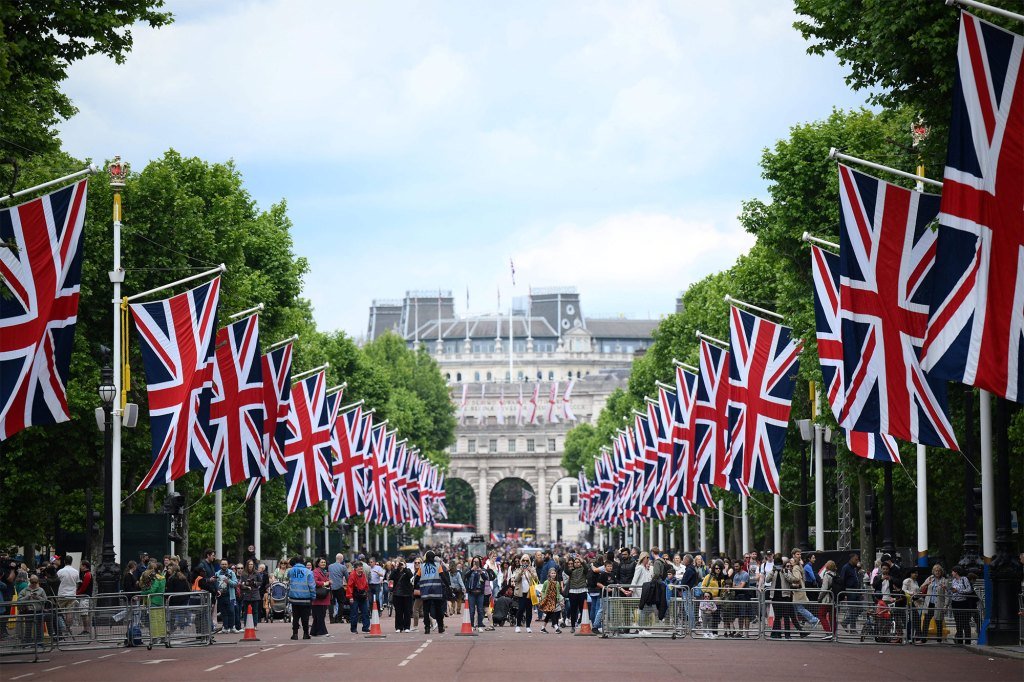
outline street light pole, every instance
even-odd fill
[[[110,186],[113,192],[113,266],[108,275],[113,288],[113,333],[112,337],[113,357],[112,385],[114,386],[117,403],[111,414],[111,425],[107,431],[111,440],[111,455],[107,468],[109,477],[106,491],[108,497],[116,501],[111,516],[107,520],[111,528],[114,562],[118,558],[121,548],[121,474],[122,424],[121,417],[126,396],[123,384],[122,369],[122,362],[121,295],[121,288],[125,275],[121,262],[121,191],[125,186],[126,169],[116,155],[108,168],[110,179]]]
[[[120,591],[120,571],[116,561],[113,521],[114,511],[114,498],[112,492],[112,484],[114,473],[112,464],[113,448],[113,404],[118,391],[113,380],[113,371],[110,365],[110,351],[105,347],[100,347],[104,357],[104,366],[101,371],[101,379],[99,391],[104,417],[104,470],[105,478],[104,485],[106,493],[104,497],[104,526],[101,562],[96,571],[96,578],[100,594],[112,594]]]

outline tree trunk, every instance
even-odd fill
[[[145,498],[145,502],[144,513],[149,514],[155,513],[155,492],[152,488],[146,491]]]
[[[859,498],[858,513],[858,524],[860,532],[860,548],[862,552],[862,560],[867,567],[873,563],[874,549],[873,533],[867,533],[866,511],[868,491],[868,483],[862,471],[858,470],[857,474]]]

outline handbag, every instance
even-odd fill
[[[529,595],[532,603],[535,607],[539,603],[540,599],[540,595],[538,593],[538,589],[541,585],[535,581],[531,580],[529,590]]]
[[[315,593],[316,599],[319,600],[325,599],[329,594],[329,590],[325,586],[319,585],[316,588]]]

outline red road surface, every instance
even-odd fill
[[[329,625],[334,638],[292,642],[289,624],[261,624],[258,643],[236,643],[240,635],[218,637],[218,644],[203,648],[141,648],[47,653],[46,661],[33,664],[0,660],[0,678],[5,682],[52,680],[100,681],[144,679],[148,682],[194,680],[235,680],[352,679],[420,678],[426,680],[508,680],[511,673],[516,679],[543,680],[588,679],[621,682],[638,676],[707,681],[722,680],[828,680],[855,679],[878,680],[1024,680],[1024,661],[992,658],[945,646],[881,646],[799,642],[642,639],[610,639],[575,637],[569,634],[514,633],[509,627],[475,637],[456,637],[459,619],[450,619],[453,625],[443,635],[418,633],[396,634],[385,624],[386,640],[369,640],[349,632],[347,626]]]

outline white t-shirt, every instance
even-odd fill
[[[57,571],[57,575],[60,580],[57,596],[62,597],[75,597],[80,580],[79,571],[70,564]]]

